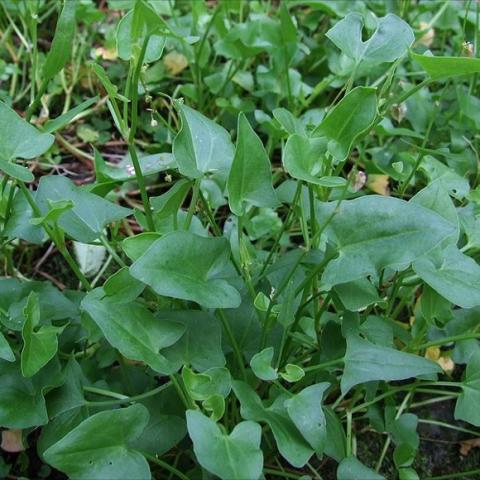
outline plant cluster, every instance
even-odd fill
[[[480,114],[479,1],[293,0],[289,1],[201,0],[2,0],[0,7],[0,419],[3,455],[0,476],[7,478],[138,479],[335,479],[342,480],[479,478],[478,467],[421,466],[423,434],[435,428],[473,442],[480,437],[480,202],[479,140]],[[447,416],[434,415],[444,405]],[[375,443],[379,454],[367,455]]]

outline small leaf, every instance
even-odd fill
[[[139,437],[147,425],[149,417],[147,409],[141,403],[125,408],[104,411],[93,415],[78,425],[56,443],[48,448],[43,455],[47,463],[66,474],[72,479],[85,480],[101,480],[119,478],[145,480],[151,480],[151,475],[148,463],[140,453],[132,448],[129,444]]]
[[[10,345],[4,335],[0,331],[0,358],[9,362],[14,362],[15,360],[15,356],[10,346]]]
[[[21,368],[23,376],[30,377],[36,373],[52,359],[56,353],[58,348],[58,344],[57,335],[64,329],[47,325],[44,325],[37,329],[40,322],[40,308],[38,294],[32,291],[27,299],[27,303],[24,309],[25,320],[22,331],[22,336],[24,343],[21,355]]]
[[[62,70],[70,57],[75,33],[75,15],[77,3],[76,1],[65,0],[63,6],[61,13],[58,20],[53,40],[42,70],[42,81],[45,82],[51,79]]]
[[[382,346],[377,345],[353,335],[350,335],[347,339],[347,349],[344,361],[345,365],[344,373],[341,380],[341,389],[343,394],[347,393],[352,387],[359,384],[377,380],[391,381],[396,380],[401,380],[426,375],[433,375],[437,373],[441,373],[441,368],[435,363],[418,356]]]
[[[259,478],[262,473],[263,465],[263,454],[260,448],[261,434],[261,426],[251,421],[242,422],[235,426],[230,435],[225,435],[214,421],[195,410],[188,410],[186,414],[188,431],[193,443],[195,455],[203,468],[224,480],[241,480],[248,479],[255,480]]]
[[[280,376],[285,380],[290,383],[293,383],[298,381],[302,379],[305,375],[305,374],[304,370],[300,367],[296,365],[292,364],[288,364],[285,366],[285,370],[284,372],[280,372]]]
[[[229,285],[222,277],[229,262],[230,253],[227,240],[223,238],[206,238],[183,231],[177,231],[168,234],[155,241],[148,249],[130,268],[131,275],[152,287],[160,295],[194,301],[208,308],[237,308],[240,303],[240,297],[236,289]]]
[[[355,457],[351,456],[352,457],[347,457],[341,461],[338,467],[337,472],[337,480],[385,480],[385,477],[377,473],[373,470],[369,468],[364,465]]]
[[[462,383],[462,394],[458,397],[455,409],[455,419],[465,421],[480,428],[480,412],[478,407],[480,404],[480,353],[476,352],[471,356],[466,369],[465,379]]]
[[[106,295],[110,297],[114,297],[116,303],[129,303],[136,299],[141,294],[145,287],[144,284],[131,276],[128,267],[123,267],[107,279],[103,286],[103,289]]]
[[[240,381],[234,381],[232,384],[236,397],[240,400],[242,418],[259,422],[266,422],[272,430],[280,454],[293,466],[299,468],[303,467],[314,453],[314,451],[298,430],[290,418],[284,405],[286,398],[280,395],[270,407],[265,408],[260,398],[248,384]]]
[[[47,121],[44,126],[44,131],[48,133],[52,133],[61,129],[75,120],[75,117],[97,102],[100,98],[98,96],[86,100],[70,110],[63,114],[53,119]]]
[[[173,142],[173,153],[181,174],[191,179],[198,178],[208,174],[217,174],[225,181],[231,166],[234,154],[234,148],[229,134],[224,128],[193,109],[177,101],[176,105],[182,121],[182,127]]]
[[[345,55],[353,60],[357,66],[362,62],[368,65],[375,65],[387,62],[390,63],[404,55],[415,40],[414,34],[411,28],[407,23],[397,16],[393,14],[389,14],[376,20],[377,24],[376,29],[372,36],[367,41],[362,41],[363,18],[361,14],[355,12],[347,15],[325,34]]]
[[[327,432],[326,419],[321,405],[323,395],[330,383],[319,383],[305,388],[300,392],[289,399],[285,403],[289,416],[295,424],[297,428],[315,451],[317,455],[322,455],[324,450],[327,439]]]
[[[255,354],[250,361],[250,365],[255,375],[260,379],[266,381],[270,381],[274,380],[278,378],[277,372],[271,365],[274,353],[273,347],[269,347]]]
[[[476,58],[460,57],[435,56],[426,54],[422,55],[411,52],[410,54],[413,60],[419,64],[424,69],[428,75],[434,79],[442,79],[462,75],[466,75],[480,73],[480,59]]]
[[[429,254],[416,260],[412,265],[415,272],[421,279],[442,296],[451,302],[463,308],[471,308],[480,305],[480,267],[475,260],[462,253],[455,245],[451,245],[444,249],[437,249]]]
[[[328,140],[328,150],[336,161],[344,161],[349,154],[354,143],[361,136],[367,133],[373,125],[377,114],[377,102],[376,91],[374,88],[362,87],[357,87],[352,90],[336,105],[333,108],[317,128],[313,131],[312,136],[317,137],[325,136]]]
[[[103,289],[99,288],[90,292],[82,301],[81,308],[88,313],[101,330],[107,341],[121,352],[126,358],[147,363],[151,368],[160,373],[167,374],[173,373],[177,369],[159,351],[174,344],[183,334],[185,330],[183,326],[177,323],[166,320],[160,321],[141,303],[135,302],[124,304],[116,302],[115,297],[105,297]]]
[[[282,160],[285,170],[294,178],[315,184],[320,184],[320,178],[323,176],[326,164],[325,158],[327,143],[326,138],[309,138],[296,134],[292,134],[288,139],[285,145],[283,152]]]
[[[56,201],[69,201],[73,202],[73,208],[64,213],[58,220],[58,225],[69,235],[74,239],[83,243],[90,243],[96,240],[103,232],[106,225],[115,221],[123,219],[130,214],[130,210],[115,204],[75,186],[71,180],[59,175],[45,176],[40,179],[39,186],[35,198],[42,213],[49,211],[49,202]]]
[[[40,388],[36,385],[32,379],[23,377],[20,367],[20,362],[11,363],[6,361],[0,360],[0,383],[2,387],[2,393],[0,397],[0,426],[7,428],[14,428],[23,429],[43,425],[48,422],[48,416],[44,397]]]
[[[23,119],[13,110],[4,103],[0,101],[0,169],[14,178],[27,182],[33,181],[33,175],[29,170],[22,166],[12,163],[18,158],[27,159],[31,159],[41,155],[48,150],[53,143],[54,137],[47,133],[42,133]]]
[[[235,154],[228,179],[227,185],[229,197],[229,204],[232,212],[239,216],[244,215],[248,205],[263,207],[275,207],[278,202],[272,184],[272,178],[270,161],[260,139],[250,125],[244,114],[240,114],[238,118],[237,139]]]

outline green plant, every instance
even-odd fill
[[[75,479],[208,478],[237,479],[276,478],[399,479],[476,477],[480,470],[447,472],[442,476],[419,470],[420,426],[435,425],[478,436],[480,391],[480,306],[478,146],[479,3],[465,2],[420,5],[398,0],[388,12],[387,2],[365,1],[220,2],[212,6],[202,2],[110,1],[108,11],[127,9],[115,25],[91,1],[3,2],[1,43],[17,50],[14,73],[0,103],[0,243],[5,274],[0,280],[0,425],[11,435],[20,435],[43,464],[40,477],[50,477],[53,468]],[[53,171],[63,165],[60,152],[67,152],[96,177],[81,186]],[[87,58],[87,48],[96,44],[93,22],[107,25],[102,56],[116,41],[116,62]],[[31,280],[54,250],[70,271],[52,266],[51,282]],[[380,453],[373,462],[358,455],[367,432],[382,437]],[[61,6],[49,53],[40,50],[38,26],[53,19]],[[448,402],[456,421],[417,416],[418,409]],[[27,457],[24,465],[4,459],[0,470],[15,477],[34,470],[36,461]],[[107,161],[109,137],[126,153],[118,164]],[[31,87],[17,88],[21,64]],[[73,127],[82,144],[70,141]],[[473,51],[463,41],[473,34]],[[25,107],[24,119],[11,107]],[[433,39],[433,27],[443,34]]]

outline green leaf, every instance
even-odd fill
[[[134,261],[141,257],[155,241],[159,239],[161,235],[155,232],[144,232],[134,236],[128,237],[122,242],[122,248],[127,256],[133,261]]]
[[[235,153],[227,184],[230,208],[235,215],[241,216],[245,214],[248,205],[263,207],[275,207],[278,202],[272,184],[271,163],[260,139],[250,125],[244,114],[240,114],[238,118],[237,139]]]
[[[188,193],[192,186],[192,182],[185,179],[180,179],[174,183],[174,184],[168,191],[157,197],[152,197],[151,202],[154,212],[153,212],[156,218],[165,218],[177,214],[177,212],[181,207]]]
[[[207,312],[198,310],[166,310],[158,313],[157,316],[160,320],[170,320],[176,323],[179,323],[185,327],[185,334],[175,344],[170,347],[166,348],[163,352],[170,361],[178,369],[185,365],[191,365],[196,371],[203,372],[215,367],[223,367],[226,362],[222,347],[222,333],[221,326],[217,318]]]
[[[92,480],[121,479],[150,480],[152,476],[147,462],[143,456],[129,445],[133,441],[139,437],[147,425],[149,417],[147,409],[143,405],[137,404],[126,408],[104,411],[91,416],[78,425],[60,440],[45,451],[44,456],[47,463],[66,474],[73,480]]]
[[[260,448],[261,434],[261,426],[251,421],[242,422],[235,426],[230,435],[225,435],[216,423],[198,411],[188,410],[186,414],[188,432],[193,442],[194,452],[201,466],[210,472],[224,480],[241,480],[248,479],[255,480],[261,477],[263,466],[263,454]]]
[[[63,114],[51,120],[48,120],[45,124],[43,130],[48,133],[52,133],[61,129],[67,125],[74,121],[75,117],[84,111],[99,100],[98,96],[91,98],[86,100],[70,110]]]
[[[265,408],[260,398],[248,384],[240,381],[233,381],[232,385],[236,396],[240,402],[241,406],[241,415],[243,419],[267,423],[271,429],[277,444],[278,449],[281,455],[293,466],[299,468],[303,467],[314,453],[314,451],[304,438],[290,418],[284,405],[286,398],[281,394],[270,407]]]
[[[364,24],[362,15],[358,13],[349,13],[325,34],[345,55],[353,60],[357,66],[361,63],[371,66],[387,62],[390,63],[396,60],[406,53],[415,39],[412,29],[407,23],[397,16],[393,14],[389,14],[376,20],[377,23],[375,31],[371,37],[366,41],[362,41],[362,31]]]
[[[144,284],[131,276],[128,267],[123,267],[114,274],[110,276],[103,286],[103,289],[106,295],[110,297],[114,297],[114,301],[117,303],[129,303],[133,301],[141,294],[145,287]]]
[[[476,261],[462,253],[455,245],[451,245],[444,249],[437,249],[426,256],[416,260],[412,265],[415,272],[421,279],[442,296],[454,304],[464,308],[471,308],[480,305],[480,267]]]
[[[216,174],[225,181],[231,166],[234,155],[234,148],[229,134],[224,128],[193,109],[177,101],[176,106],[180,114],[182,126],[173,143],[173,152],[180,173],[189,178],[200,178],[209,174]]]
[[[32,379],[23,377],[20,368],[20,362],[12,363],[6,361],[0,360],[0,384],[2,389],[2,393],[0,397],[0,425],[5,428],[18,428],[20,429],[34,427],[46,424],[48,420],[47,410],[42,392],[37,386]]]
[[[88,313],[101,330],[107,341],[129,359],[146,362],[153,370],[168,375],[177,370],[159,351],[174,344],[183,334],[186,329],[180,324],[166,320],[160,321],[142,304],[135,302],[124,304],[116,302],[115,297],[106,297],[102,288],[91,291],[82,301],[81,308]]]
[[[17,158],[30,159],[37,157],[41,155],[48,150],[53,143],[54,137],[47,133],[42,133],[23,119],[13,110],[4,103],[0,101],[0,169],[12,177],[25,182],[31,182],[34,178],[31,172],[24,167],[13,163]]]
[[[303,436],[315,451],[317,455],[322,455],[324,450],[327,439],[327,433],[326,418],[322,408],[322,398],[324,393],[330,385],[329,383],[319,383],[305,388],[299,393],[294,395],[289,399],[285,403],[289,416]]]
[[[376,118],[377,112],[377,104],[376,89],[367,87],[356,87],[347,94],[329,113],[313,132],[311,136],[318,137],[326,137],[328,141],[328,150],[336,161],[343,161],[348,156],[356,141],[370,130]]]
[[[53,40],[43,67],[41,77],[43,82],[47,82],[63,69],[71,54],[75,31],[75,15],[77,3],[76,1],[65,0],[63,6],[61,13],[58,19]]]
[[[390,197],[371,195],[343,202],[337,208],[337,202],[320,204],[318,218],[327,218],[336,211],[328,227],[330,237],[336,245],[339,253],[337,258],[329,262],[322,276],[322,284],[326,288],[372,275],[377,276],[379,271],[387,267],[394,269],[401,269],[429,251],[456,232],[456,228],[439,215],[417,204]]]
[[[273,358],[274,352],[273,347],[269,347],[255,354],[250,361],[250,365],[255,375],[260,379],[266,381],[271,381],[277,379],[278,377],[277,371],[271,366]]]
[[[297,134],[293,134],[288,138],[283,151],[282,160],[285,170],[294,178],[318,185],[321,185],[326,165],[325,157],[327,144],[326,138],[308,138]]]
[[[148,249],[130,268],[131,275],[152,287],[158,294],[175,298],[194,301],[208,308],[237,308],[240,303],[240,294],[224,280],[225,270],[229,263],[230,251],[228,241],[223,238],[206,238],[184,231],[178,231],[170,233],[155,241]]]
[[[290,383],[293,383],[298,381],[302,379],[305,375],[305,371],[300,367],[294,364],[288,364],[285,366],[285,370],[284,372],[280,372],[280,376],[285,380]]]
[[[379,474],[378,473],[362,464],[356,457],[351,456],[347,457],[341,461],[337,470],[337,480],[385,480],[385,477]]]
[[[426,375],[433,375],[441,372],[441,369],[436,363],[416,355],[403,352],[390,348],[377,345],[353,335],[349,335],[347,339],[347,349],[344,361],[345,367],[341,382],[341,389],[343,394],[347,393],[352,387],[359,384],[377,380],[389,381],[406,379]]]
[[[58,225],[72,238],[83,243],[90,243],[98,239],[103,232],[106,225],[124,218],[130,214],[131,210],[119,206],[76,186],[72,181],[62,176],[56,175],[52,176],[44,176],[40,180],[35,199],[42,213],[46,214],[50,209],[49,202],[56,201],[69,201],[73,202],[73,208],[62,215],[58,221]]]
[[[480,59],[476,58],[460,57],[436,56],[429,54],[422,55],[411,52],[410,54],[412,59],[420,65],[430,77],[437,80],[462,75],[466,75],[480,73]]]
[[[457,400],[455,410],[455,419],[465,421],[480,428],[480,412],[479,408],[480,402],[480,352],[476,352],[471,356],[466,369],[465,379],[462,383],[462,392]]]
[[[364,309],[370,305],[381,302],[382,300],[373,284],[368,279],[365,278],[353,281],[336,285],[334,288],[335,293],[337,294],[345,308],[350,311],[359,311]]]
[[[49,209],[45,215],[38,217],[34,217],[29,221],[34,225],[39,226],[43,224],[55,224],[61,215],[73,208],[73,203],[69,200],[59,200],[57,201],[48,201]]]
[[[188,367],[184,366],[182,370],[182,377],[185,387],[193,399],[201,401],[209,398],[215,395],[219,395],[224,398],[228,396],[231,390],[231,378],[229,370],[224,367],[217,367],[211,368],[200,374],[195,373]]]
[[[9,362],[14,362],[15,360],[15,356],[8,342],[3,333],[0,332],[0,358]]]
[[[134,11],[132,10],[125,14],[118,23],[116,35],[116,39],[118,55],[121,59],[127,61],[134,57],[135,49],[140,47],[144,40],[145,36],[149,35],[149,37],[145,53],[144,63],[151,63],[161,58],[166,42],[166,38],[162,35],[153,34],[154,28],[149,27],[151,23],[157,21],[157,25],[160,24],[160,20],[154,11],[146,2],[135,2],[142,8],[136,8],[140,11],[137,20],[139,23],[139,32],[137,32],[137,39],[135,39],[133,24],[134,18]]]
[[[27,303],[24,309],[25,320],[22,331],[22,336],[24,344],[21,354],[21,368],[23,376],[30,377],[36,373],[54,357],[58,348],[58,344],[57,335],[64,329],[47,325],[44,325],[37,329],[40,322],[40,311],[39,298],[37,293],[31,292],[27,299]]]

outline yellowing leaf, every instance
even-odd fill
[[[188,65],[188,61],[186,57],[182,54],[176,51],[172,51],[166,55],[163,60],[165,66],[170,74],[175,76],[182,72]]]
[[[430,347],[426,349],[425,358],[429,359],[433,361],[437,362],[440,357],[440,348],[438,347]]]
[[[2,435],[1,448],[5,451],[11,453],[17,453],[25,450],[23,443],[22,430],[18,429],[11,429],[2,431]]]
[[[381,174],[369,174],[367,180],[367,187],[372,191],[378,194],[386,196],[386,195],[390,195],[389,182],[389,176]]]

